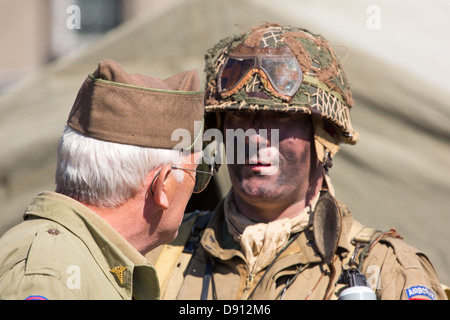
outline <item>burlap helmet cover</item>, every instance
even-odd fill
[[[352,127],[350,119],[350,109],[354,104],[349,84],[343,69],[335,53],[324,38],[319,35],[315,35],[304,29],[274,24],[267,24],[251,28],[247,33],[223,39],[207,52],[205,69],[207,83],[205,93],[205,112],[210,113],[231,110],[271,111],[300,112],[315,115],[316,140],[320,140],[333,155],[338,151],[340,142],[355,144],[358,139],[358,134]],[[219,71],[226,62],[229,55],[240,44],[262,48],[287,46],[296,57],[301,67],[303,75],[303,80],[298,90],[290,101],[286,102],[267,91],[257,75],[245,86],[231,96],[225,97],[219,93],[217,84]],[[271,99],[262,98],[248,93],[256,91],[264,91]],[[338,130],[322,130],[329,124]]]

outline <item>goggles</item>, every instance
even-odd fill
[[[218,89],[220,94],[225,98],[234,94],[248,83],[255,74],[259,74],[262,82],[266,89],[273,95],[286,101],[290,101],[299,88],[303,78],[302,71],[299,63],[289,48],[285,46],[276,48],[255,48],[240,44],[230,54],[220,70],[218,76]]]

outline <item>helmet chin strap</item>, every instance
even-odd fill
[[[330,135],[324,128],[323,123],[323,119],[312,115],[312,120],[314,131],[314,146],[316,151],[317,157],[321,163],[322,167],[323,175],[323,183],[322,190],[328,190],[334,197],[334,190],[328,173],[333,164],[332,161],[333,156],[340,150],[339,141],[335,138]]]
[[[312,116],[312,120],[314,131],[314,136],[315,146],[318,158],[322,163],[325,160],[331,159],[335,154],[339,152],[340,148],[339,144],[340,142],[338,137],[330,135],[324,128],[324,120],[320,117],[316,116]],[[328,153],[328,156],[325,154]]]
[[[329,152],[325,149],[325,155],[321,162],[322,164],[323,179],[322,186],[322,190],[328,190],[333,197],[335,195],[334,190],[334,188],[331,182],[331,180],[328,173],[330,167],[331,169],[332,165],[332,160]]]

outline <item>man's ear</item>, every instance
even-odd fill
[[[155,203],[164,210],[167,210],[169,206],[169,201],[165,190],[164,189],[164,183],[169,176],[171,171],[171,165],[166,165],[161,168],[161,170],[159,174],[155,179],[153,174],[149,173],[146,180],[150,180],[150,184],[148,186],[148,195],[153,194],[153,198]],[[150,179],[149,179],[151,175],[153,178]],[[153,186],[152,183],[153,179],[154,179]]]

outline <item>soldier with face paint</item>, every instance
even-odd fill
[[[365,287],[370,299],[446,299],[433,267],[425,255],[404,242],[394,229],[385,232],[363,226],[354,219],[346,206],[336,198],[328,172],[342,142],[352,145],[358,142],[358,133],[352,128],[350,110],[354,104],[348,80],[335,53],[323,37],[300,28],[270,24],[252,27],[248,32],[221,40],[206,55],[206,83],[205,101],[206,123],[209,128],[218,128],[228,140],[227,132],[241,129],[248,133],[243,149],[227,141],[227,147],[234,145],[233,154],[244,154],[245,161],[238,162],[234,157],[228,167],[232,188],[212,213],[195,250],[186,249],[180,257],[187,267],[172,273],[185,275],[169,277],[163,287],[165,299],[339,299],[343,290],[353,287]],[[249,151],[251,143],[261,146],[255,151]],[[192,254],[187,264],[183,255]],[[194,247],[188,237],[189,248]]]

